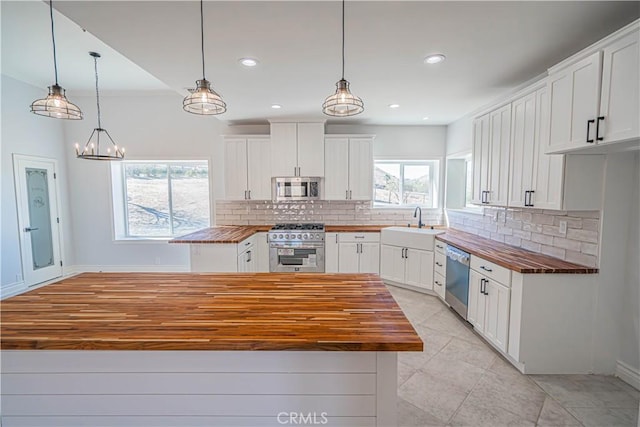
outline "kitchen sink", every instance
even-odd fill
[[[381,244],[407,247],[424,250],[433,251],[434,249],[435,236],[439,234],[443,234],[446,230],[439,229],[400,227],[390,227],[381,229]]]

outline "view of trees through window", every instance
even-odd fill
[[[375,161],[374,168],[374,203],[379,206],[418,205],[431,208],[437,207],[437,161],[424,161],[420,162],[412,161],[401,162],[395,161]]]
[[[169,237],[188,233],[209,226],[210,222],[208,163],[203,161],[193,162],[128,162],[124,164],[124,171],[126,227],[128,237]]]

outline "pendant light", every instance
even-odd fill
[[[203,3],[203,0],[200,0],[201,30],[201,44],[202,66],[202,72],[203,78],[196,81],[196,89],[189,89],[190,94],[185,97],[183,101],[183,109],[190,113],[201,115],[217,115],[226,112],[226,103],[222,100],[221,96],[211,89],[210,82],[206,79],[205,74],[204,43]]]
[[[58,83],[57,61],[56,54],[52,0],[50,0],[50,10],[51,30],[53,46],[54,71],[55,77],[55,84],[48,87],[49,92],[46,98],[37,100],[32,103],[30,109],[31,112],[38,115],[54,118],[74,120],[82,120],[82,113],[80,109],[66,98],[65,90]]]
[[[342,1],[342,78],[336,84],[336,92],[325,99],[322,108],[324,114],[337,117],[345,117],[359,114],[364,111],[364,104],[361,98],[351,93],[349,88],[350,84],[344,77],[345,59],[345,1]]]
[[[79,158],[91,160],[123,160],[125,149],[117,146],[106,129],[102,128],[101,123],[101,115],[99,94],[98,79],[97,59],[102,56],[96,52],[89,52],[89,55],[93,57],[94,63],[96,87],[97,119],[98,126],[92,132],[82,151],[81,152],[78,144],[75,145],[76,155]],[[107,136],[107,143],[110,143],[105,150],[101,151],[102,148],[100,142],[101,133]]]

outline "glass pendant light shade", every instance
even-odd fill
[[[364,111],[364,104],[361,98],[352,94],[349,87],[350,83],[344,78],[345,62],[345,0],[342,0],[342,77],[336,84],[336,90],[334,94],[326,98],[322,106],[323,113],[330,116],[339,117],[345,117],[357,115]]]
[[[336,92],[325,99],[322,107],[323,113],[330,116],[343,117],[351,116],[359,114],[364,111],[364,104],[361,98],[351,93],[349,87],[349,82],[344,79],[342,79],[336,83]]]
[[[31,104],[31,112],[35,114],[54,118],[76,120],[82,120],[82,112],[77,106],[69,101],[66,97],[64,89],[55,83],[53,86],[49,86],[49,93],[47,97],[43,99],[38,99]]]
[[[189,113],[201,115],[218,115],[226,112],[227,108],[226,103],[222,100],[221,96],[212,89],[210,82],[206,79],[205,74],[204,34],[203,0],[200,0],[201,46],[202,72],[202,79],[196,81],[196,88],[189,90],[190,94],[185,97],[183,101],[183,109]]]
[[[183,103],[183,109],[190,113],[202,115],[216,115],[224,113],[227,109],[226,104],[219,95],[215,91],[211,89],[210,83],[207,79],[196,80],[196,89],[189,90],[191,93],[184,98]]]
[[[49,92],[46,98],[34,101],[31,105],[30,111],[35,114],[48,117],[61,119],[78,120],[82,120],[82,113],[79,107],[69,101],[66,97],[65,89],[58,85],[58,79],[56,51],[54,27],[52,0],[49,1],[50,11],[50,16],[53,51],[55,84],[49,87]]]

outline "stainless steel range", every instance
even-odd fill
[[[318,223],[295,223],[293,224],[277,224],[268,232],[269,246],[269,260],[270,272],[325,272],[325,237],[324,224]]]

